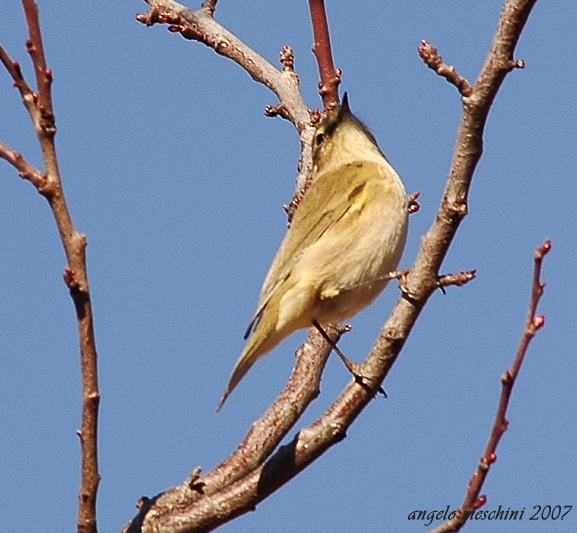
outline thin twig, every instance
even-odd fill
[[[443,77],[457,88],[462,96],[467,97],[473,93],[473,88],[467,80],[458,73],[454,66],[445,64],[438,52],[437,48],[425,40],[422,40],[420,45],[418,48],[418,53],[428,67],[435,71],[438,75]]]
[[[15,151],[0,140],[0,158],[4,159],[15,168],[18,170],[18,174],[20,177],[29,181],[40,191],[46,186],[46,176],[24,158],[21,153]]]
[[[454,286],[462,286],[466,284],[471,280],[475,279],[476,274],[476,270],[471,270],[467,271],[461,271],[451,274],[439,276],[438,281],[438,286],[442,289],[445,287],[453,285]]]
[[[41,113],[45,116],[45,120],[53,121],[53,111],[51,91],[52,77],[52,72],[47,67],[44,51],[38,14],[38,7],[33,0],[22,0],[29,32],[29,37],[27,41],[27,48],[32,60],[37,83],[38,95],[38,103]],[[48,126],[44,126],[49,130],[52,131]]]
[[[509,424],[506,415],[513,388],[527,352],[530,343],[536,333],[545,323],[544,316],[536,314],[539,301],[543,294],[545,285],[541,280],[542,261],[544,257],[551,249],[551,243],[548,238],[542,245],[537,248],[534,257],[534,265],[531,292],[526,321],[521,339],[511,368],[505,371],[501,378],[502,389],[491,433],[482,457],[476,470],[469,481],[464,501],[456,512],[454,517],[434,529],[431,533],[445,533],[459,531],[469,517],[487,501],[486,495],[481,497],[480,493],[489,472],[490,467],[498,459],[496,454],[498,445]]]

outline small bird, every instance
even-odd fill
[[[396,269],[403,251],[408,231],[408,202],[403,183],[380,149],[373,134],[351,113],[346,92],[342,104],[329,112],[315,130],[312,149],[313,157],[312,181],[295,213],[290,227],[274,259],[263,284],[256,309],[245,335],[246,340],[254,328],[253,334],[238,359],[217,409],[219,411],[227,398],[255,362],[296,330],[324,324],[334,324],[348,319],[367,306],[382,292],[389,280],[388,274]]]

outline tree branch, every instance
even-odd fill
[[[296,182],[296,192],[302,190],[312,167],[311,145],[314,128],[310,121],[308,109],[301,95],[298,77],[294,70],[285,68],[279,70],[220,24],[214,20],[208,8],[212,3],[207,1],[199,11],[193,11],[172,0],[144,0],[151,8],[150,12],[136,16],[138,21],[149,26],[158,23],[169,24],[169,31],[181,33],[183,37],[201,42],[219,54],[232,60],[244,69],[255,81],[264,85],[277,95],[279,102],[277,108],[282,107],[282,113],[276,113],[292,122],[299,134],[301,151],[298,167],[299,173]],[[269,117],[275,115],[267,112]]]
[[[487,502],[487,498],[479,495],[488,474],[490,467],[497,459],[496,451],[499,443],[509,424],[506,415],[513,388],[523,362],[530,343],[538,330],[543,326],[545,321],[544,317],[536,315],[538,303],[543,294],[545,285],[541,280],[542,259],[551,250],[551,243],[548,238],[542,245],[537,248],[534,257],[534,267],[531,294],[525,326],[512,366],[501,377],[502,388],[498,406],[492,430],[482,457],[476,470],[469,481],[464,501],[456,512],[454,517],[434,529],[431,533],[445,533],[459,531],[473,513]]]
[[[457,71],[454,66],[445,64],[440,56],[436,47],[435,47],[425,40],[422,40],[418,50],[420,56],[427,66],[436,72],[439,76],[443,77],[457,88],[462,96],[466,97],[471,96],[473,92],[473,88],[466,79],[461,76]]]
[[[21,177],[29,180],[48,201],[58,229],[68,263],[63,277],[70,291],[76,312],[81,358],[83,408],[81,428],[78,432],[81,443],[82,465],[77,527],[78,533],[96,533],[96,498],[99,481],[97,450],[97,427],[99,399],[97,372],[97,359],[85,255],[86,237],[77,231],[72,222],[63,191],[54,141],[56,131],[51,92],[52,72],[47,68],[43,45],[37,6],[33,0],[22,0],[29,33],[26,45],[34,67],[38,93],[34,93],[23,77],[18,63],[12,61],[4,49],[0,46],[0,59],[12,77],[35,128],[45,167],[44,174],[28,163],[22,155],[0,142],[0,156],[17,169]]]
[[[281,448],[267,460],[312,401],[318,396],[320,380],[331,349],[318,332],[311,328],[306,342],[298,350],[294,369],[285,388],[260,419],[254,422],[244,439],[237,449],[219,465],[201,477],[199,468],[195,469],[192,476],[181,484],[157,496],[152,503],[141,507],[137,516],[123,528],[123,532],[145,531],[156,530],[161,531],[184,532],[196,530],[209,531],[252,508],[277,488],[273,477],[270,483],[260,478],[263,472],[276,472],[278,465],[282,465],[280,458],[286,456],[286,447]],[[343,328],[328,328],[329,335],[335,343],[343,332]]]
[[[309,0],[309,4],[314,37],[313,52],[317,60],[320,76],[319,89],[319,93],[322,97],[324,110],[330,110],[339,104],[338,87],[341,81],[342,72],[334,67],[328,23],[324,2],[324,0]]]

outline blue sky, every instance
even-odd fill
[[[217,417],[214,410],[236,359],[265,274],[287,225],[282,207],[293,195],[299,141],[289,122],[264,117],[262,110],[276,98],[231,62],[158,26],[145,29],[133,16],[147,7],[143,2],[40,2],[48,65],[53,68],[58,150],[67,199],[77,228],[88,235],[88,258],[99,356],[101,393],[99,531],[118,531],[135,512],[136,500],[183,481],[197,464],[207,471],[227,456],[284,385],[305,332],[290,337],[251,370]],[[540,1],[533,11],[516,52],[528,67],[509,74],[490,114],[485,137],[485,151],[473,181],[469,212],[445,261],[443,272],[477,268],[478,278],[468,286],[433,295],[385,384],[389,397],[371,403],[342,442],[254,511],[222,527],[225,532],[273,531],[277,532],[424,531],[423,524],[406,521],[411,510],[457,508],[488,437],[500,390],[499,377],[512,360],[526,315],[534,248],[549,236],[554,246],[542,270],[547,287],[540,308],[547,322],[533,342],[510,403],[509,426],[483,492],[488,496],[487,508],[526,509],[523,523],[471,522],[467,531],[575,531],[577,509],[556,523],[528,521],[535,505],[574,505],[577,492],[577,368],[576,209],[577,131],[576,4]],[[46,202],[4,162],[0,174],[0,532],[65,531],[75,527],[79,463],[79,362],[73,308],[61,277],[65,259]],[[422,64],[415,50],[423,37],[437,46],[443,58],[473,82],[483,62],[501,9],[501,0],[386,3],[327,1],[336,65],[341,68],[353,111],[369,125],[409,191],[421,191],[421,211],[411,217],[409,238],[401,266],[410,267],[422,236],[434,218],[450,164],[461,110],[457,91]],[[219,2],[216,18],[275,64],[282,44],[293,46],[303,92],[309,107],[320,107],[307,2]],[[0,75],[0,138],[40,165],[32,128],[7,74]],[[366,354],[399,293],[393,283],[371,307],[352,320],[353,329],[340,343],[347,356],[360,361]],[[30,76],[21,4],[11,0],[3,8],[0,41]],[[312,422],[350,380],[336,357],[325,370],[321,394],[300,423]]]

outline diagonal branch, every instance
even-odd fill
[[[459,531],[473,513],[487,502],[487,498],[479,495],[488,474],[491,465],[495,463],[497,447],[508,426],[506,415],[513,388],[531,341],[537,332],[544,324],[545,320],[543,316],[536,314],[538,304],[543,294],[545,285],[541,280],[542,259],[551,249],[551,243],[548,238],[542,245],[538,247],[534,255],[534,267],[530,300],[524,330],[511,368],[505,371],[501,378],[502,390],[492,430],[482,457],[476,470],[469,481],[464,501],[456,512],[454,517],[433,530],[431,533],[446,533]]]
[[[301,95],[298,76],[293,69],[284,68],[279,70],[215,20],[210,7],[217,2],[205,2],[199,11],[193,11],[172,0],[145,0],[152,10],[148,13],[136,15],[138,21],[149,26],[159,23],[169,24],[169,31],[181,33],[185,38],[198,41],[213,49],[219,54],[232,60],[241,66],[256,82],[264,85],[277,95],[280,103],[272,108],[282,108],[282,113],[276,113],[292,122],[300,137],[301,152],[298,168],[300,173],[297,179],[297,191],[304,187],[306,179],[312,167],[311,145],[314,128],[311,124],[308,109]]]

